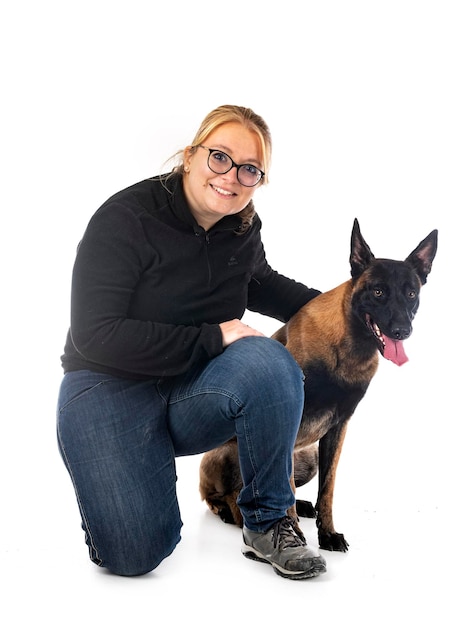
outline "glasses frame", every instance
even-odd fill
[[[197,147],[199,147],[209,151],[207,162],[209,168],[213,173],[218,174],[225,174],[229,172],[234,166],[237,171],[237,178],[239,183],[244,186],[250,188],[254,187],[262,181],[265,176],[265,172],[256,166],[250,163],[238,164],[226,153],[223,150],[211,148],[199,143]],[[210,162],[210,158],[213,152],[218,152],[224,155],[231,161],[231,165],[226,171],[222,172],[218,172],[211,167]],[[252,185],[248,185],[240,181],[239,175],[240,169],[247,166],[250,166],[256,169],[260,174],[259,179]]]

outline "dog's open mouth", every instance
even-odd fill
[[[377,324],[372,319],[369,314],[366,314],[366,324],[377,340],[379,349],[383,357],[400,366],[407,362],[408,360],[404,350],[403,341],[399,340],[394,340],[383,334]]]

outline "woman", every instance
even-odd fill
[[[181,519],[176,494],[175,457],[205,452],[237,436],[244,485],[238,502],[245,522],[243,554],[270,563],[281,576],[306,579],[326,570],[324,560],[306,545],[304,536],[286,512],[296,501],[289,483],[293,446],[303,407],[303,383],[301,370],[283,346],[240,321],[246,308],[285,321],[318,292],[274,272],[266,261],[260,235],[261,223],[254,211],[252,198],[256,189],[266,182],[271,154],[271,137],[265,122],[249,108],[221,105],[205,118],[193,142],[180,153],[180,162],[171,173],[140,182],[112,196],[93,216],[79,245],[73,271],[70,327],[62,360],[64,371],[58,402],[58,436],[60,451],[74,485],[91,560],[119,575],[132,576],[152,571],[180,542]]]

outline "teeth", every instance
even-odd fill
[[[380,340],[384,347],[385,345],[385,343],[380,330],[376,323],[373,322],[373,329],[375,334],[379,340]]]
[[[382,333],[379,327],[371,318],[367,313],[366,317],[367,323],[369,327],[370,327],[374,334],[376,336],[383,346],[385,346],[385,344]]]
[[[216,186],[213,186],[214,189],[220,193],[226,195],[230,196],[233,195],[232,193],[225,190]]]

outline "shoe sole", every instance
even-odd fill
[[[244,545],[242,549],[242,554],[247,558],[252,560],[269,564],[273,567],[275,573],[282,577],[293,580],[300,580],[317,577],[322,573],[326,572],[326,566],[322,563],[316,563],[314,567],[308,570],[295,572],[295,571],[287,570],[263,557],[263,555],[249,546]]]

